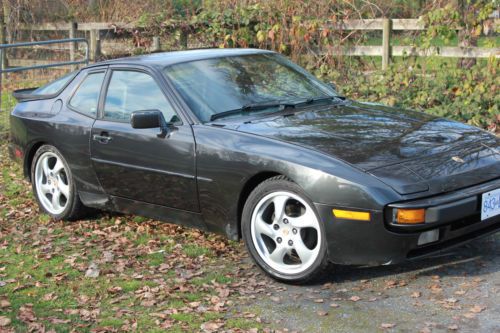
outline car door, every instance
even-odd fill
[[[91,153],[93,164],[100,182],[106,193],[111,195],[188,211],[199,211],[195,175],[195,143],[191,127],[176,111],[160,77],[153,72],[145,69],[126,67],[110,67],[106,77],[106,87],[99,106],[100,115],[93,125],[91,136]],[[130,126],[130,113],[141,110],[160,110],[169,124],[168,136],[160,136],[160,128],[146,129],[135,129]]]

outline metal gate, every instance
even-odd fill
[[[18,43],[12,44],[0,44],[0,61],[2,64],[0,71],[0,138],[5,137],[9,130],[9,115],[16,102],[12,96],[12,92],[18,89],[36,87],[40,86],[60,76],[76,69],[81,65],[89,64],[89,52],[88,41],[84,38],[70,38],[65,39]],[[20,48],[31,48],[35,54],[36,49],[68,52],[69,60],[55,61],[52,59],[48,60],[32,59],[16,59],[18,66],[12,67],[6,67],[3,60],[6,56],[7,50],[19,49]],[[79,60],[75,60],[75,53],[79,53],[80,45],[83,45],[83,58]],[[69,47],[59,47],[63,44],[69,44]]]

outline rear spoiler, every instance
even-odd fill
[[[51,96],[49,95],[33,95],[32,92],[39,88],[37,87],[33,88],[28,88],[16,90],[12,93],[13,97],[19,102],[21,102],[33,100],[45,99]]]

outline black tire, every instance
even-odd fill
[[[299,186],[284,176],[276,176],[265,181],[258,185],[250,194],[244,206],[242,214],[242,236],[248,251],[255,263],[268,275],[277,280],[288,283],[301,284],[312,281],[320,275],[328,264],[327,248],[324,227],[318,214],[312,202]],[[251,226],[252,215],[259,201],[271,193],[282,191],[290,192],[298,196],[310,205],[318,221],[321,234],[322,235],[320,245],[319,252],[313,264],[304,271],[297,274],[288,274],[275,269],[268,265],[259,254],[252,239]]]
[[[57,220],[64,220],[73,221],[85,216],[89,210],[84,206],[79,197],[71,171],[65,159],[59,151],[58,149],[50,145],[42,145],[36,152],[33,158],[31,168],[31,180],[33,193],[39,206],[42,211]],[[64,165],[65,173],[69,183],[70,192],[65,209],[61,212],[57,214],[52,213],[46,209],[42,203],[37,190],[37,183],[35,180],[35,174],[36,166],[39,161],[41,156],[48,152],[55,154]]]

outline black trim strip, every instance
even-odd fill
[[[173,172],[157,169],[145,167],[134,165],[117,162],[99,159],[97,158],[91,158],[92,161],[97,163],[113,165],[122,167],[126,168],[130,168],[138,170],[158,173],[173,176],[190,179],[195,179],[195,175],[190,175],[179,173]]]

